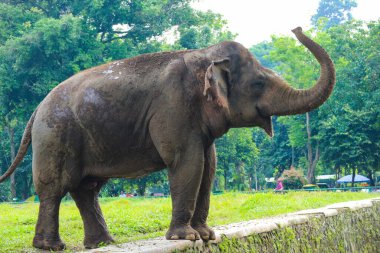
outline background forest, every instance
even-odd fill
[[[224,40],[233,40],[235,35],[228,30],[226,21],[218,13],[198,11],[191,7],[191,0],[138,0],[134,1],[116,0],[0,0],[0,174],[4,173],[16,154],[25,125],[35,108],[51,89],[64,80],[81,70],[113,60],[132,57],[140,54],[161,51],[202,48]],[[309,113],[297,116],[273,118],[275,136],[271,139],[260,129],[233,129],[217,141],[218,163],[217,174],[214,184],[214,190],[246,190],[264,187],[266,177],[279,177],[283,171],[293,167],[303,172],[308,182],[313,184],[316,175],[327,174],[345,175],[358,172],[371,179],[380,168],[380,20],[368,23],[352,19],[350,12],[356,5],[355,0],[321,0],[318,8],[311,18],[313,26],[307,33],[328,51],[336,66],[337,84],[332,96],[322,107]],[[250,50],[263,65],[273,69],[298,88],[308,88],[318,77],[318,64],[307,50],[291,37],[273,35],[271,40],[252,45]],[[152,192],[168,192],[168,184],[165,170],[139,179],[111,179],[102,192],[103,196],[117,195],[121,192],[135,192],[142,195]],[[31,150],[9,181],[0,184],[0,202],[14,198],[24,199],[33,194]]]

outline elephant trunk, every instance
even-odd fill
[[[291,87],[284,82],[280,83],[280,87],[273,99],[277,100],[273,102],[271,108],[266,112],[270,115],[275,115],[279,116],[284,115],[290,115],[304,113],[312,110],[318,107],[325,102],[332,92],[335,82],[335,69],[333,63],[325,50],[319,45],[302,33],[302,29],[299,27],[292,30],[292,31],[300,42],[309,49],[318,61],[321,67],[320,77],[316,83],[312,88],[304,90],[303,89],[299,90]],[[283,102],[279,103],[277,102],[282,100]]]

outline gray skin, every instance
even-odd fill
[[[68,191],[77,204],[83,220],[85,232],[84,246],[92,249],[100,243],[113,243],[99,206],[98,195],[101,186],[110,178],[121,177],[136,178],[168,167],[172,205],[172,220],[166,239],[210,240],[215,239],[215,234],[207,225],[211,185],[214,177],[216,164],[214,140],[227,132],[230,128],[259,126],[272,136],[271,115],[287,115],[307,112],[319,106],[329,97],[335,82],[334,66],[326,52],[303,34],[301,28],[295,28],[294,32],[299,40],[314,54],[321,66],[320,78],[310,90],[294,90],[272,71],[261,66],[243,46],[235,42],[223,42],[202,50],[168,52],[142,55],[134,58],[116,61],[83,71],[63,82],[51,91],[34,112],[26,127],[16,159],[6,173],[0,178],[0,182],[13,173],[32,141],[33,152],[33,179],[36,191],[40,199],[40,207],[33,245],[40,249],[60,250],[65,247],[58,234],[58,216],[60,201]]]

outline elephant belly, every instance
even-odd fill
[[[130,149],[120,151],[112,153],[108,153],[108,157],[103,155],[101,160],[95,159],[93,155],[89,162],[88,160],[84,169],[86,177],[87,176],[105,178],[118,178],[122,177],[129,178],[134,178],[143,176],[151,173],[157,171],[164,169],[166,166],[157,152],[154,147],[152,147],[148,149],[138,149],[134,150]]]

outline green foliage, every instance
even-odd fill
[[[135,192],[139,196],[144,196],[150,193],[162,193],[169,196],[169,187],[167,177],[167,170],[162,170],[164,171],[155,172],[146,176],[140,178],[134,179],[123,179],[125,178],[112,179],[103,187],[100,194],[105,197],[114,196],[119,196],[121,192],[134,194]]]
[[[283,181],[284,189],[301,189],[302,187],[306,182],[306,180],[301,170],[297,170],[293,167],[292,167],[288,170],[284,170],[281,176],[280,180],[282,180]]]
[[[34,105],[38,104],[47,93],[60,82],[82,69],[87,68],[102,61],[98,56],[101,52],[101,48],[99,44],[91,41],[92,34],[84,29],[81,25],[81,20],[70,15],[67,15],[58,20],[49,18],[43,18],[36,22],[34,28],[23,36],[8,40],[0,49],[0,90],[0,94],[8,100],[3,100],[3,105],[7,111],[11,111],[25,103]]]
[[[304,115],[299,115],[295,116],[285,116],[278,119],[279,122],[287,127],[289,142],[292,147],[305,147],[307,139],[306,131],[306,127],[304,123],[305,119]]]
[[[0,45],[4,44],[9,38],[19,37],[26,33],[31,29],[33,24],[42,17],[42,13],[36,8],[25,9],[21,9],[16,6],[11,5],[3,3],[0,3]]]
[[[316,14],[311,17],[311,21],[314,27],[318,27],[318,23],[321,18],[326,18],[326,21],[323,26],[324,29],[327,29],[333,26],[336,26],[352,19],[352,16],[350,12],[352,8],[358,7],[356,0],[321,0]]]
[[[180,48],[190,49],[194,49],[203,48],[217,43],[223,41],[227,40],[231,40],[236,36],[229,31],[225,29],[226,22],[221,15],[215,14],[209,11],[205,13],[199,12],[195,12],[195,15],[197,15],[199,20],[195,22],[188,24],[186,23],[179,25],[178,30],[180,37],[178,41]]]
[[[9,200],[11,197],[11,195],[9,189],[9,183],[3,183],[1,184],[0,185],[0,202],[4,202]]]
[[[223,175],[225,183],[224,184],[225,189],[247,190],[253,187],[249,183],[250,177],[252,181],[253,173],[253,166],[258,157],[259,151],[253,140],[252,129],[246,128],[240,129],[232,129],[221,138],[217,140],[217,154],[218,162],[217,175]]]
[[[277,64],[278,63],[269,59],[269,53],[274,50],[274,47],[272,41],[269,42],[265,41],[263,42],[262,42],[252,46],[249,50],[260,63],[265,67],[270,68],[272,69],[276,67]]]
[[[379,169],[380,140],[379,117],[380,111],[377,105],[380,98],[379,72],[380,64],[380,46],[379,42],[380,20],[367,24],[367,29],[361,21],[348,22],[343,25],[331,28],[328,32],[333,42],[339,45],[332,53],[337,71],[337,84],[332,97],[320,111],[320,117],[324,118],[321,129],[321,143],[326,151],[322,153],[322,158],[326,163],[335,164],[338,170],[344,168],[358,168],[360,173],[371,176],[372,172]],[[335,47],[329,43],[327,47]]]
[[[296,163],[302,155],[301,149],[293,148],[290,144],[287,131],[287,127],[279,122],[279,118],[273,116],[273,126],[275,134],[273,138],[269,138],[263,131],[258,129],[254,131],[254,140],[257,146],[260,151],[257,163],[258,173],[266,177],[273,177],[276,169],[279,176],[285,169],[289,168],[292,164],[292,155]]]

